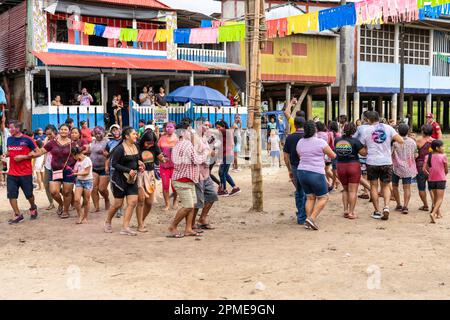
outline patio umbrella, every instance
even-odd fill
[[[223,94],[216,90],[205,86],[185,86],[177,89],[168,95],[166,99],[168,102],[179,103],[184,103],[191,102],[197,105],[222,106],[230,106],[230,101]]]
[[[5,104],[7,104],[6,97],[4,92],[2,88],[0,86],[0,105]]]

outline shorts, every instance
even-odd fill
[[[63,172],[63,179],[53,180],[53,173],[49,178],[49,182],[60,182],[65,183],[74,184],[76,180],[76,178],[73,174],[73,171],[64,169]]]
[[[394,173],[392,175],[392,183],[395,185],[399,185],[400,179],[402,180],[402,184],[404,185],[408,185],[412,184],[412,177],[402,178],[401,178]]]
[[[105,173],[107,172],[103,169],[104,170],[99,170],[93,169],[93,173],[94,173],[100,176],[107,176],[109,175]]]
[[[197,201],[195,185],[193,182],[186,182],[172,181],[172,183],[174,187],[183,208],[194,208]]]
[[[431,190],[445,190],[446,188],[446,181],[428,181],[428,189]]]
[[[114,183],[111,183],[111,187],[114,198],[118,199],[122,199],[128,196],[137,196],[138,194],[138,185],[137,183],[131,184],[127,184],[126,188],[123,191],[118,188]]]
[[[240,153],[241,151],[241,144],[235,144],[234,149],[233,147],[233,152],[236,153]]]
[[[389,183],[392,181],[393,167],[392,165],[375,166],[371,165],[367,165],[367,172],[368,180],[370,181],[381,180],[382,183]]]
[[[361,174],[363,175],[367,175],[367,167],[366,163],[367,159],[366,157],[361,157],[360,156],[359,161],[361,165]]]
[[[270,151],[270,157],[280,158],[280,151]]]
[[[195,209],[200,209],[204,207],[205,203],[213,203],[219,200],[218,197],[214,183],[210,177],[207,179],[198,183],[195,186],[197,201],[195,205]]]
[[[327,195],[329,191],[328,186],[325,175],[323,174],[303,170],[299,170],[298,175],[299,181],[304,191],[307,196],[313,195],[317,197],[323,197]]]
[[[76,182],[75,187],[77,188],[81,188],[85,190],[92,190],[93,188],[93,180],[81,180],[77,179]]]
[[[348,184],[358,184],[360,183],[361,175],[360,163],[358,162],[350,162],[346,163],[338,163],[337,166],[337,172],[339,179],[339,180],[343,186],[348,186]]]
[[[423,171],[420,171],[416,177],[417,186],[419,191],[422,192],[426,191],[426,189],[428,177]]]
[[[32,175],[24,176],[14,176],[8,175],[7,178],[7,198],[10,199],[18,199],[19,193],[19,189],[23,189],[22,190],[27,200],[33,197],[33,179]]]

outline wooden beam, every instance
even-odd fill
[[[309,86],[305,86],[300,97],[299,98],[295,107],[292,111],[291,113],[291,117],[295,117],[296,112],[299,110],[300,110],[301,104],[302,106],[303,101],[307,94],[310,87]]]

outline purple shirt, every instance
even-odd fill
[[[321,174],[325,174],[324,150],[328,145],[328,143],[322,139],[315,137],[301,139],[298,143],[296,149],[300,159],[298,170],[303,170],[317,173]]]

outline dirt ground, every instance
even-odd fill
[[[388,221],[376,221],[368,217],[373,207],[365,200],[357,204],[359,219],[352,221],[343,218],[339,192],[333,192],[329,203],[319,220],[320,231],[315,232],[306,230],[295,223],[293,187],[287,180],[286,168],[264,168],[265,214],[249,213],[251,198],[250,169],[233,174],[243,192],[235,197],[222,199],[211,211],[211,222],[217,230],[207,231],[202,238],[165,239],[167,225],[175,214],[161,212],[161,199],[152,212],[148,224],[150,233],[136,237],[119,236],[120,220],[115,218],[113,235],[103,233],[104,212],[91,215],[90,224],[81,226],[75,225],[75,218],[60,221],[54,213],[40,209],[39,221],[27,221],[17,226],[9,226],[10,209],[4,188],[0,189],[0,298],[5,299],[447,299],[450,295],[450,217],[447,201],[443,208],[444,218],[432,226],[427,213],[417,211],[419,204],[415,185],[409,216],[393,213]],[[45,193],[37,191],[37,202],[40,208],[47,207]],[[25,201],[21,198],[21,208],[27,208]]]

